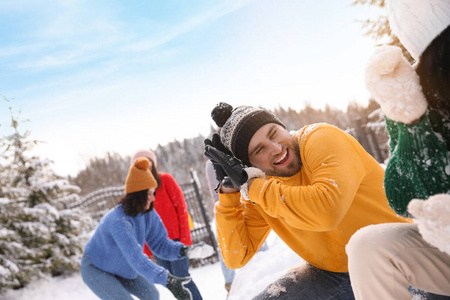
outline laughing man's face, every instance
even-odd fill
[[[268,175],[272,176],[287,177],[295,175],[301,168],[301,164],[299,146],[295,140],[284,127],[274,123],[269,123],[259,128],[251,139],[249,145],[248,150],[250,163],[252,166],[260,169]]]

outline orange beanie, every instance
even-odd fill
[[[157,188],[157,183],[149,170],[150,163],[148,159],[144,157],[138,157],[134,162],[129,168],[129,172],[126,179],[125,186],[125,191],[127,194],[144,190],[151,188]]]

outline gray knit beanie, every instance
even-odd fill
[[[264,109],[247,106],[241,106],[234,108],[230,105],[221,101],[216,106],[211,113],[212,118],[220,129],[220,133],[221,141],[226,148],[236,157],[242,161],[245,165],[250,166],[248,154],[248,146],[251,139],[258,129],[269,123],[276,123],[286,128],[286,126],[273,114]]]

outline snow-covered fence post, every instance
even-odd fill
[[[202,196],[200,192],[200,187],[198,178],[195,172],[191,168],[191,181],[188,183],[180,184],[180,188],[182,189],[188,209],[193,222],[194,228],[191,229],[191,237],[194,244],[202,241],[212,246],[215,251],[215,255],[205,259],[199,260],[191,260],[191,264],[195,266],[199,264],[202,265],[206,263],[215,263],[218,259],[218,255],[216,239],[214,234],[211,229],[211,225],[208,218]]]
[[[211,229],[210,225],[210,221],[206,212],[205,208],[205,204],[201,195],[200,190],[200,184],[196,171],[192,169],[190,169],[191,176],[192,178],[192,182],[197,198],[198,203],[204,220],[211,243],[211,244],[217,254],[217,246],[214,235]]]

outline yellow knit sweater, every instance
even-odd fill
[[[272,229],[289,247],[310,264],[322,269],[335,272],[348,272],[345,247],[349,239],[358,229],[373,224],[393,222],[408,222],[412,221],[396,215],[390,208],[384,192],[383,184],[384,170],[363,148],[352,136],[333,126],[326,124],[314,124],[306,126],[293,134],[299,145],[302,163],[301,171],[289,178],[268,176],[264,179],[255,179],[250,187],[249,194],[251,202],[240,197],[240,193],[220,194],[219,201],[216,205],[216,216],[218,239],[225,262],[231,268],[239,268],[245,265],[260,248]]]

